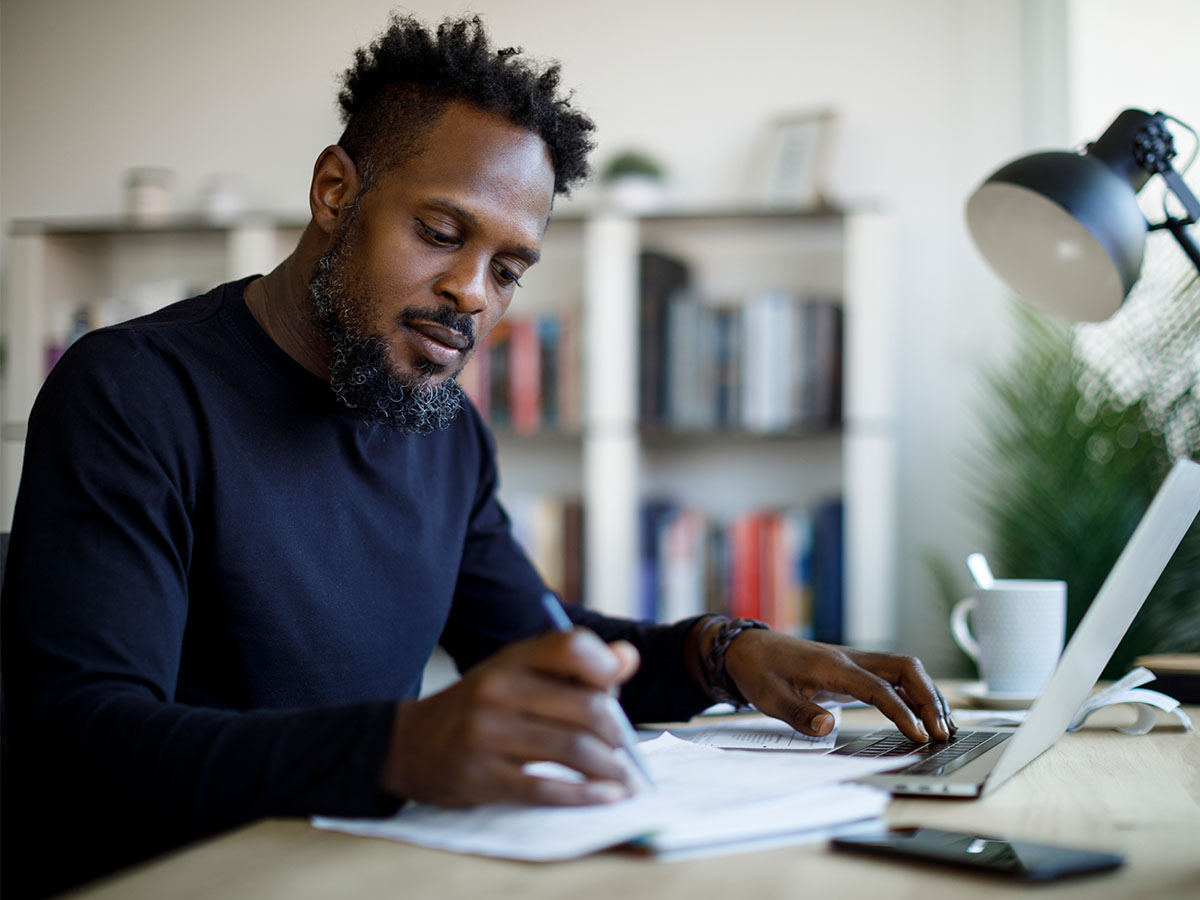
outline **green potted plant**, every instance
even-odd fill
[[[1200,305],[1200,279],[1193,275],[1183,278],[1158,302],[1173,324],[1139,348],[1142,360],[1125,358],[1120,340],[1087,343],[1100,332],[1081,331],[1016,304],[1018,351],[1010,363],[984,376],[987,397],[983,407],[984,444],[974,466],[978,487],[971,498],[992,531],[989,559],[998,577],[1064,579],[1068,585],[1068,637],[1079,622],[1176,457],[1200,457]],[[1200,652],[1200,525],[1194,523],[1105,670],[1105,678],[1120,677],[1141,654]],[[947,607],[965,593],[962,562],[928,559]],[[1131,327],[1123,337],[1142,332]]]
[[[645,152],[637,149],[624,149],[614,156],[601,168],[600,181],[610,202],[618,208],[628,212],[638,213],[645,212],[661,207],[665,191],[665,170],[655,159]]]

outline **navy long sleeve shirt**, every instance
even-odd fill
[[[90,874],[264,815],[375,815],[395,807],[377,788],[397,701],[416,698],[424,665],[439,641],[464,670],[507,643],[545,630],[541,579],[514,539],[498,498],[492,437],[469,403],[448,429],[419,437],[364,422],[337,404],[328,386],[289,357],[257,324],[242,298],[247,278],[149,316],[90,334],[72,346],[51,372],[31,414],[3,591],[4,688],[13,765],[40,811],[58,819],[57,847],[78,828],[80,874]],[[689,622],[658,626],[611,619],[577,608],[569,614],[607,639],[628,638],[643,654],[643,667],[621,694],[634,720],[685,718],[708,703],[684,672],[683,645]]]

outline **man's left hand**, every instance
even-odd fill
[[[946,702],[916,657],[867,651],[803,640],[778,632],[759,629],[741,632],[731,643],[725,657],[726,671],[741,692],[760,712],[784,720],[803,733],[820,736],[829,733],[834,723],[831,714],[811,699],[820,692],[845,693],[879,708],[910,739],[921,742],[948,739],[957,729]]]

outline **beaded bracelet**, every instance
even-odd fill
[[[728,674],[725,667],[725,656],[734,638],[746,630],[761,629],[770,629],[767,624],[756,619],[741,617],[722,621],[713,642],[703,660],[703,674],[711,697],[716,701],[730,703],[738,707],[746,707],[750,705]]]

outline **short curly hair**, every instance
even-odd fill
[[[433,33],[415,17],[393,14],[389,28],[369,46],[356,50],[354,65],[344,73],[338,100],[345,129],[338,143],[359,167],[364,192],[372,187],[381,174],[424,149],[429,130],[450,102],[461,101],[497,115],[540,136],[546,144],[555,175],[554,194],[565,194],[589,175],[588,155],[594,146],[590,138],[595,126],[589,117],[571,107],[571,96],[559,97],[560,65],[555,62],[541,71],[520,58],[521,48],[492,49],[480,18],[445,19]]]

